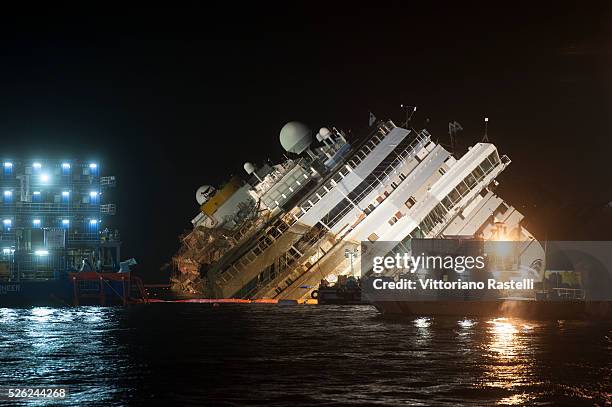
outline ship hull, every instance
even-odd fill
[[[0,282],[0,307],[60,306],[89,305],[121,305],[134,301],[130,296],[131,273],[102,273],[86,272],[84,273],[71,273],[55,280],[33,281]]]
[[[49,281],[33,281],[11,282],[4,282],[0,283],[0,307],[15,307],[38,306],[58,306],[71,305],[72,297],[72,293],[71,286],[67,279],[60,279]]]
[[[388,301],[374,302],[373,304],[384,316],[397,316],[408,315],[431,316],[482,317],[507,317],[537,320],[550,320],[569,319],[582,320],[597,319],[612,320],[612,301],[560,301],[502,299],[487,301]]]

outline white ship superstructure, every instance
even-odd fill
[[[259,168],[248,162],[244,166],[251,179],[244,181],[234,178],[219,190],[206,186],[199,188],[197,196],[202,211],[193,219],[194,231],[184,238],[184,246],[174,260],[178,270],[174,288],[195,291],[208,296],[222,298],[255,298],[299,299],[308,297],[321,279],[333,280],[338,276],[359,272],[359,257],[355,256],[362,241],[385,241],[404,242],[416,237],[507,239],[525,242],[522,249],[528,258],[543,258],[542,248],[529,232],[522,227],[523,215],[506,203],[493,192],[496,177],[510,164],[510,158],[500,154],[492,143],[476,143],[458,160],[426,131],[398,127],[391,121],[378,123],[368,135],[350,143],[344,133],[336,129],[321,128],[314,141],[308,128],[298,122],[290,122],[281,129],[280,142],[291,157],[279,165],[264,165]],[[198,285],[186,284],[187,275],[202,277]]]

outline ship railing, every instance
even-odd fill
[[[280,288],[283,283],[289,281],[288,286],[290,285],[300,277],[307,271],[311,269],[327,253],[321,249],[320,245],[328,233],[325,229],[321,228],[309,238],[302,242],[298,242],[291,247],[299,246],[299,252],[296,248],[296,252],[299,253],[299,257],[293,258],[291,262],[286,262],[285,267],[280,266],[275,277],[260,284],[247,293],[246,297],[249,298],[257,293],[265,293],[269,292],[275,287]],[[311,261],[314,261],[306,270],[303,265]],[[280,291],[281,292],[287,287],[283,287]]]
[[[556,297],[560,299],[577,300],[585,300],[585,292],[583,289],[563,288],[553,288],[552,290],[556,293]]]
[[[35,211],[42,213],[65,213],[66,211],[75,212],[91,212],[96,213],[99,211],[100,205],[96,204],[85,204],[70,202],[72,203],[44,203],[22,202],[18,202],[11,205],[12,212],[18,213]]]
[[[101,241],[99,234],[90,234],[89,233],[85,234],[71,235],[67,237],[67,241],[70,243],[97,243]]]
[[[425,146],[430,140],[430,138],[426,136],[417,135],[415,139],[401,152],[397,155],[396,159],[377,175],[376,173],[377,179],[352,200],[355,202],[359,202],[377,186],[379,185],[382,179],[389,180],[391,174],[403,163],[412,158],[416,155],[417,150]]]
[[[258,237],[256,244],[232,264],[222,271],[221,270],[219,281],[225,283],[233,278],[249,264],[252,262],[277,240],[273,235],[266,233]],[[275,228],[280,231],[280,235],[283,233],[296,223],[295,219],[288,215],[280,217],[274,221],[268,230]]]
[[[58,277],[57,273],[49,270],[50,271],[20,271],[20,281],[47,281],[56,280]]]
[[[116,205],[114,204],[102,204],[104,205],[100,205],[100,207],[101,213],[111,215],[115,215],[116,213]]]
[[[347,160],[345,165],[332,177],[331,177],[305,200],[306,203],[299,206],[300,210],[292,215],[296,220],[300,218],[310,210],[320,200],[329,192],[336,187],[339,182],[351,171],[355,169],[382,140],[389,133],[397,126],[390,120],[379,125],[369,136],[364,144]]]
[[[114,176],[104,176],[100,178],[100,185],[101,187],[105,187],[107,188],[116,186],[116,177]]]

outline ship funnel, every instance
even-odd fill
[[[256,169],[256,168],[254,164],[250,162],[246,162],[243,167],[246,173],[250,175],[254,173]]]
[[[297,154],[304,152],[309,147],[312,142],[312,131],[304,124],[296,121],[292,121],[284,125],[280,132],[280,142],[285,151]]]

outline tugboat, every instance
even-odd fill
[[[331,285],[327,280],[322,279],[317,289],[311,292],[311,297],[317,300],[319,305],[327,305],[331,304],[338,305],[350,305],[367,304],[367,302],[362,301],[361,290],[361,283],[360,279],[350,276],[339,276],[337,282]]]

